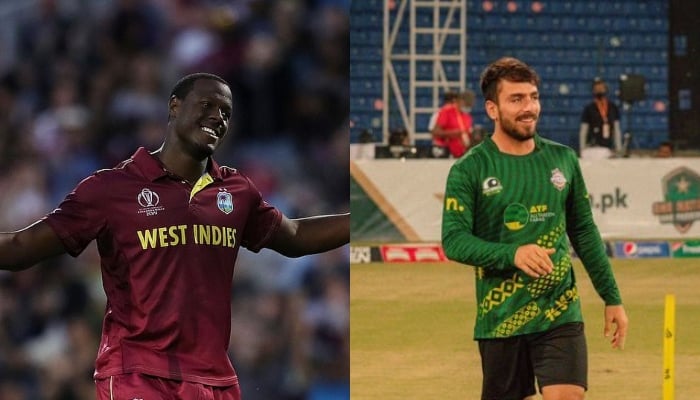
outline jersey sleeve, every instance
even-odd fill
[[[251,201],[251,206],[248,218],[241,242],[242,246],[253,252],[258,252],[269,243],[275,233],[279,228],[282,217],[281,211],[271,205],[264,200],[262,195],[252,182],[248,179],[250,193],[253,198]]]
[[[622,303],[620,293],[613,274],[611,265],[605,251],[605,247],[598,229],[594,222],[588,194],[578,161],[573,154],[571,162],[574,166],[570,192],[567,202],[566,216],[567,220],[567,233],[574,249],[581,260],[590,277],[595,289],[606,305],[617,305]]]
[[[44,217],[44,221],[55,231],[69,254],[74,257],[78,256],[106,225],[106,220],[103,210],[104,199],[99,195],[109,189],[102,184],[104,180],[93,174],[84,180],[70,193],[66,197],[55,210]]]
[[[476,197],[478,193],[479,185],[469,172],[470,166],[466,166],[462,159],[452,166],[448,175],[443,206],[442,223],[442,244],[444,252],[449,259],[462,263],[480,267],[504,270],[514,268],[514,257],[518,246],[514,244],[497,243],[484,240],[474,235],[473,225],[476,206]]]

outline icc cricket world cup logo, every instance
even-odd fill
[[[143,188],[137,197],[138,204],[144,208],[153,207],[157,206],[159,202],[159,196],[154,192],[147,188]]]

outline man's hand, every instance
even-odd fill
[[[623,305],[610,305],[605,307],[605,320],[604,335],[606,338],[611,337],[611,331],[614,324],[616,328],[612,332],[612,336],[611,340],[612,348],[624,349],[625,340],[628,326],[628,320]]]
[[[544,248],[534,244],[527,244],[519,247],[516,252],[514,262],[516,267],[528,275],[534,278],[538,278],[551,273],[554,267],[550,256],[557,251],[553,248]]]

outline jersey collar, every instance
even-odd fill
[[[483,141],[487,147],[488,146],[492,151],[500,152],[497,146],[493,140],[492,139],[492,134],[489,134],[484,137]],[[539,151],[541,147],[542,143],[541,136],[537,133],[535,133],[534,138],[535,144],[535,148],[533,152],[533,153]]]
[[[140,147],[132,156],[131,158],[135,164],[147,180],[154,181],[165,176],[169,176],[170,175],[167,169],[160,161],[160,160],[144,148]],[[207,164],[207,173],[215,180],[222,180],[222,177],[218,163],[210,157]]]

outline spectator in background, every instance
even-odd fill
[[[473,119],[471,115],[472,108],[476,99],[476,95],[474,91],[470,89],[465,89],[460,93],[461,101],[461,109],[462,113],[468,114],[470,119],[472,123],[469,130],[469,136],[470,142],[466,147],[470,148],[477,144],[477,139],[474,134],[474,129],[476,128],[473,124]]]
[[[622,149],[620,122],[620,113],[617,105],[608,98],[608,87],[605,81],[600,78],[594,78],[592,86],[593,101],[587,104],[582,113],[579,134],[580,156],[583,158],[608,158],[620,153]]]
[[[461,95],[463,102],[462,107],[462,111],[466,113],[471,113],[472,108],[476,99],[476,95],[474,91],[470,89],[464,89],[466,90],[462,91]]]
[[[669,158],[674,157],[674,151],[673,144],[669,141],[664,141],[659,144],[655,156],[657,158]]]
[[[471,130],[473,121],[471,115],[465,111],[467,107],[467,96],[457,93],[453,93],[449,95],[446,94],[444,99],[451,98],[452,100],[443,105],[438,112],[435,125],[431,131],[434,146],[441,147],[445,149],[452,157],[457,158],[461,157],[469,147],[471,143]],[[473,105],[473,95],[471,98]]]
[[[22,144],[24,143],[28,145],[29,141],[26,131],[32,117],[30,109],[23,104],[19,98],[19,94],[20,86],[15,76],[5,76],[0,83],[0,166],[3,171],[9,171],[8,166],[16,159],[26,155],[27,146]]]
[[[86,104],[81,102],[79,84],[78,80],[60,80],[51,89],[51,100],[49,106],[35,117],[33,130],[31,137],[33,150],[45,161],[48,174],[48,179],[50,194],[50,202],[54,204],[61,200],[73,187],[89,173],[99,168],[99,160],[92,150],[92,134],[87,129],[90,117],[90,111]]]
[[[441,108],[453,102],[457,92],[451,91],[446,91],[443,95],[443,100],[442,104],[439,109],[434,112],[431,116],[428,125],[428,131],[432,132],[436,126],[437,118],[439,114]]]
[[[388,141],[390,146],[410,146],[410,137],[408,131],[405,127],[400,127],[398,128],[394,128],[390,130],[389,140]]]

